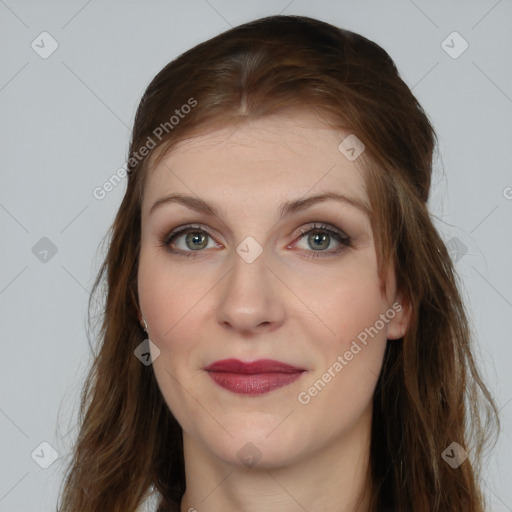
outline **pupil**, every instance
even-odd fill
[[[197,250],[205,247],[206,245],[205,241],[207,237],[203,234],[197,232],[195,233],[189,233],[186,238],[187,245],[190,249],[195,250]],[[188,244],[190,243],[188,242],[192,242],[192,246]],[[201,243],[201,238],[202,240],[202,245]],[[198,243],[201,244],[201,245],[198,245]]]
[[[311,235],[314,241],[314,246],[315,244],[317,248],[325,249],[329,244],[329,235],[316,233]],[[322,247],[319,245],[326,241],[327,241],[326,245],[325,242]]]

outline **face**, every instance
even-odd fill
[[[362,171],[337,148],[346,135],[334,130],[310,113],[289,113],[247,122],[236,128],[223,129],[179,143],[148,175],[143,196],[138,284],[140,308],[148,326],[148,336],[161,352],[152,362],[155,375],[165,401],[182,428],[186,445],[230,464],[247,464],[248,457],[268,468],[292,463],[330,446],[348,441],[369,428],[371,403],[387,340],[401,337],[406,327],[392,271],[387,278],[387,296],[380,292],[374,239],[367,211],[369,207]],[[175,199],[157,202],[173,194]]]

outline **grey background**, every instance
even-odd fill
[[[93,196],[93,190],[111,177],[125,163],[130,129],[140,96],[153,76],[171,59],[194,45],[230,27],[256,18],[276,13],[309,15],[360,33],[376,41],[390,53],[403,76],[431,118],[441,141],[430,205],[441,233],[453,251],[479,348],[479,362],[501,409],[503,431],[496,449],[488,456],[484,486],[494,511],[512,511],[512,439],[512,385],[510,332],[512,328],[511,216],[512,210],[511,136],[512,132],[512,1],[504,0],[443,2],[420,0],[380,1],[274,1],[194,0],[187,2],[167,1],[40,1],[0,0],[0,35],[3,59],[0,71],[1,159],[0,216],[2,242],[0,269],[0,303],[2,347],[0,413],[0,511],[54,511],[67,453],[76,435],[75,418],[81,385],[91,360],[85,327],[87,299],[103,254],[100,243],[114,217],[125,189],[124,181],[100,201]],[[47,31],[60,46],[45,60],[31,46],[33,41],[47,52],[51,42],[42,32]],[[461,39],[445,39],[456,30],[470,46],[456,59],[445,51],[450,44],[452,53],[462,49]],[[41,444],[46,441],[57,451],[58,459],[45,470],[38,463],[50,462],[50,450]],[[47,236],[58,252],[43,253],[48,246]]]

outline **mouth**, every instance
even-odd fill
[[[279,361],[264,359],[249,362],[245,362],[235,359],[226,359],[212,363],[204,369],[217,385],[236,394],[249,395],[261,395],[290,384],[299,379],[306,370]]]

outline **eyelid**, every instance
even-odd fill
[[[165,243],[169,243],[173,238],[185,233],[189,231],[194,231],[194,230],[207,232],[208,236],[211,236],[208,230],[210,229],[203,225],[193,223],[195,224],[188,224],[180,226],[172,230],[164,236]]]
[[[330,224],[321,222],[312,222],[313,225],[309,225],[305,227],[300,228],[300,236],[304,236],[303,235],[315,230],[322,231],[326,231],[338,235],[340,238],[347,239],[351,238],[347,235],[340,229]]]

